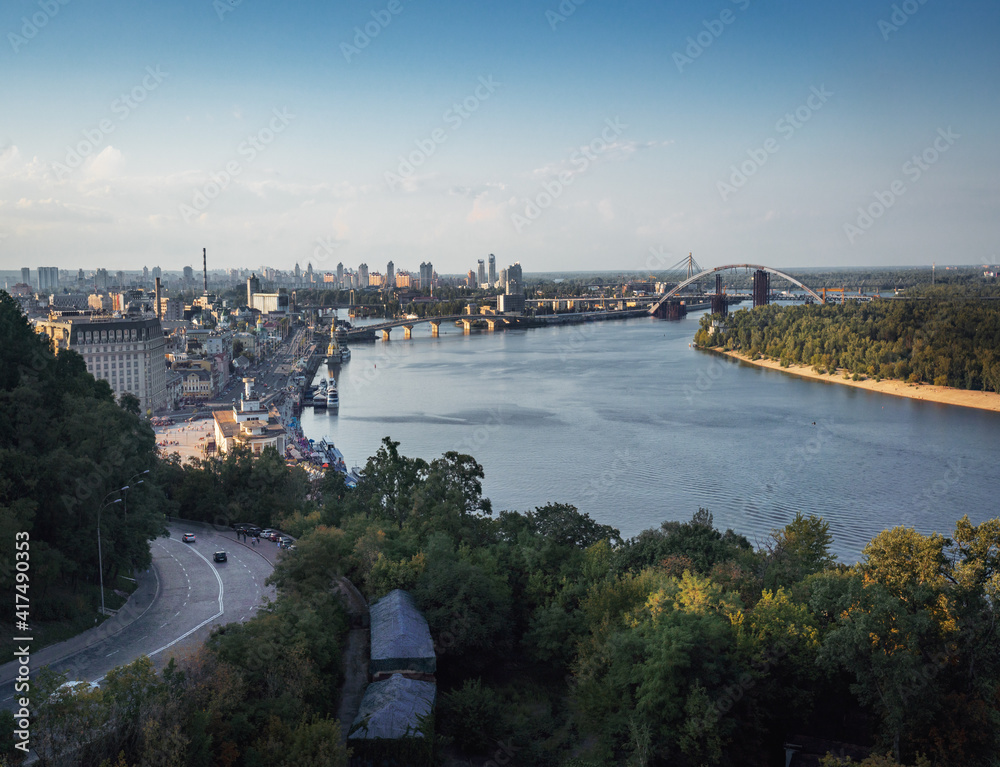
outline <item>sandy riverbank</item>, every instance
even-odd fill
[[[1000,394],[989,392],[964,390],[949,387],[926,384],[911,384],[896,380],[885,379],[878,382],[870,378],[858,381],[843,378],[843,369],[834,375],[817,373],[811,366],[795,365],[785,368],[781,367],[779,361],[764,358],[752,360],[740,353],[710,349],[709,351],[725,355],[756,366],[771,369],[805,378],[855,387],[879,393],[938,403],[1000,412]]]

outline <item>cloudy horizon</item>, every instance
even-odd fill
[[[739,0],[664,7],[649,2],[442,3],[384,0],[339,5],[193,1],[120,5],[101,0],[14,0],[0,11],[6,109],[0,122],[0,269],[44,265],[72,269],[200,268],[201,247],[208,247],[211,268],[314,266],[317,271],[392,261],[406,270],[430,260],[439,273],[463,273],[491,252],[503,266],[519,260],[527,272],[665,269],[691,251],[702,266],[751,261],[779,268],[997,263],[997,95],[999,8],[983,2],[846,2],[815,7]]]

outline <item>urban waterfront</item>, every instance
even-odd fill
[[[761,369],[690,348],[700,312],[678,322],[645,319],[464,335],[460,329],[442,326],[440,338],[431,338],[428,326],[418,326],[413,339],[352,345],[353,359],[336,370],[342,404],[337,415],[306,410],[301,418],[307,437],[332,437],[351,465],[363,465],[386,435],[399,442],[402,453],[430,460],[451,449],[471,454],[485,467],[484,493],[492,499],[494,510],[528,510],[549,502],[570,503],[629,537],[664,520],[686,520],[702,506],[711,510],[718,528],[730,527],[754,541],[788,522],[797,511],[820,514],[830,522],[840,560],[855,562],[863,545],[882,529],[902,524],[924,532],[949,533],[964,513],[976,524],[992,514],[998,485],[994,463],[1000,452],[1000,414],[891,397]]]

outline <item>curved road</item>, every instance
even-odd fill
[[[263,584],[274,567],[262,553],[236,542],[232,532],[224,533],[194,526],[187,528],[171,525],[169,538],[157,539],[151,543],[156,592],[149,607],[133,622],[117,633],[104,637],[89,647],[50,663],[57,671],[68,671],[70,679],[98,681],[111,669],[129,663],[144,654],[152,658],[157,668],[162,668],[172,656],[181,657],[197,649],[208,636],[213,627],[232,622],[242,622],[252,617],[265,598],[274,599],[274,589]],[[11,707],[14,691],[12,681],[0,686],[0,707]],[[212,558],[215,550],[226,550],[228,562],[215,563]],[[195,532],[196,543],[183,543],[181,537],[186,531]],[[36,672],[40,664],[32,662],[32,672]],[[36,657],[40,648],[34,648]]]

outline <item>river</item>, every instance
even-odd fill
[[[967,513],[975,524],[997,513],[1000,414],[910,400],[765,370],[690,347],[700,312],[675,322],[646,318],[546,328],[463,335],[461,329],[442,326],[439,338],[431,338],[428,324],[417,326],[410,341],[396,328],[392,340],[352,344],[352,360],[336,369],[342,407],[336,415],[306,410],[301,418],[309,438],[331,437],[352,465],[362,465],[387,435],[400,442],[401,453],[430,460],[451,449],[471,454],[485,467],[484,491],[496,510],[528,510],[551,501],[570,503],[628,537],[665,520],[687,520],[702,506],[712,511],[717,529],[730,528],[756,542],[793,518],[796,511],[821,515],[831,524],[835,552],[844,562],[856,562],[864,545],[880,530],[902,524],[926,532],[951,533],[956,520]]]

